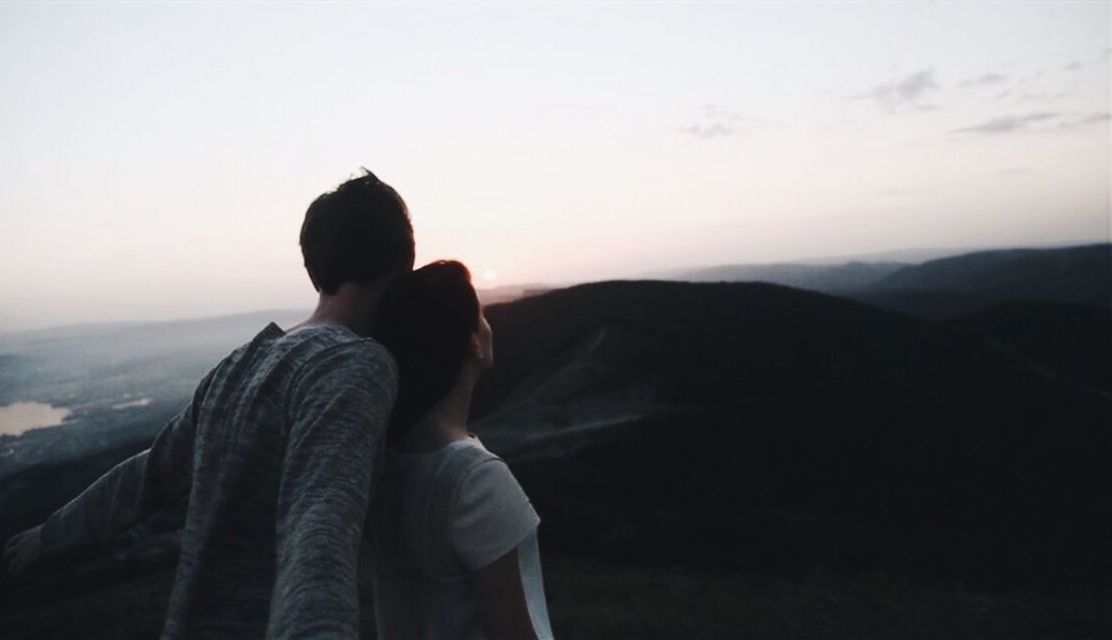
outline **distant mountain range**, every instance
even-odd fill
[[[897,262],[862,262],[855,261],[842,264],[823,265],[788,263],[761,265],[735,265],[706,268],[685,273],[677,279],[693,282],[765,282],[829,293],[852,293],[873,286],[909,265]]]
[[[1112,306],[1112,244],[1105,243],[1062,248],[989,250],[936,259],[914,265],[892,262],[853,262],[825,265],[803,264],[740,265],[707,268],[677,275],[677,279],[697,282],[720,281],[761,281],[852,297],[874,305],[926,318],[941,319],[985,309],[999,302],[1019,300],[1076,303]]]

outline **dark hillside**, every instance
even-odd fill
[[[939,321],[973,313],[989,308],[995,304],[992,300],[971,294],[931,291],[892,291],[894,292],[864,293],[860,292],[849,294],[851,298],[878,308],[909,315],[916,318],[933,321]]]
[[[628,374],[644,375],[648,371],[670,402],[697,400],[703,385],[732,385],[748,373],[754,384],[778,385],[786,378],[797,381],[813,379],[842,365],[859,347],[881,338],[910,330],[919,323],[899,314],[880,311],[859,303],[822,294],[761,283],[698,284],[645,281],[589,283],[506,304],[488,307],[486,313],[494,329],[496,366],[481,383],[475,406],[475,415],[484,416],[529,382],[529,376],[560,359],[605,328],[621,329],[631,341],[641,340],[633,359],[622,363],[626,370],[606,372],[613,378]],[[756,373],[772,375],[765,379]]]
[[[709,406],[725,400],[787,393],[814,383],[847,366],[855,353],[870,342],[911,331],[919,322],[840,298],[773,285],[744,283],[695,284],[652,282],[595,282],[487,309],[495,336],[495,366],[481,382],[476,396],[474,429],[492,446],[506,453],[545,441],[560,449],[575,448],[603,429],[647,417],[665,406]]]
[[[1112,455],[1109,398],[1057,375],[1014,349],[967,330],[923,323],[826,296],[766,285],[671,285],[663,283],[599,283],[489,309],[496,336],[496,367],[486,385],[476,430],[512,459],[547,521],[546,536],[559,550],[649,562],[686,562],[800,574],[822,567],[851,571],[879,570],[998,588],[1021,584],[1106,584],[1112,575],[1112,557],[1098,539],[1112,532],[1112,520],[1099,508],[1112,474],[1101,460]],[[612,391],[625,387],[643,389],[636,402]],[[607,410],[614,419],[577,428]]]
[[[1096,305],[1082,305],[1029,302],[1008,302],[984,311],[952,320],[948,324],[953,327],[988,337],[1012,348],[1051,370],[1078,382],[1112,392],[1112,309]]]

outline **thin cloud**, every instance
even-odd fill
[[[1076,61],[1066,64],[1061,67],[1062,70],[1071,71],[1079,70],[1083,66],[1081,62]]]
[[[719,105],[709,103],[701,106],[698,111],[701,117],[707,120],[723,122],[741,123],[751,125],[758,125],[769,124],[764,120],[747,116]]]
[[[1021,131],[1025,129],[1031,124],[1059,117],[1061,114],[1049,112],[1037,112],[1024,115],[1007,115],[994,118],[980,124],[953,130],[957,133],[970,133],[1001,134]]]
[[[1058,100],[1071,96],[1070,92],[1041,93],[1021,92],[1018,96],[1018,100],[1028,102],[1044,102]]]
[[[1008,76],[997,73],[988,73],[976,78],[972,78],[961,81],[956,86],[964,88],[978,86],[993,85],[1008,81]]]
[[[742,134],[756,127],[768,124],[768,122],[758,118],[753,118],[712,103],[707,103],[697,108],[697,117],[704,122],[680,128],[678,132],[702,139],[708,139]]]
[[[679,129],[680,133],[690,135],[700,139],[712,139],[712,138],[729,136],[734,134],[734,130],[720,123],[714,123],[705,126],[699,125],[693,125]]]
[[[1105,112],[1095,112],[1067,121],[1060,123],[1059,128],[1067,130],[1074,130],[1083,129],[1095,125],[1108,122],[1112,119],[1112,114]]]
[[[911,111],[931,111],[939,109],[937,105],[923,103],[922,99],[931,91],[939,88],[934,76],[934,69],[926,68],[915,72],[898,80],[894,80],[877,85],[867,93],[851,97],[855,99],[872,99],[878,108],[888,113],[893,113]]]

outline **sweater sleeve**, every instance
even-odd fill
[[[214,373],[214,368],[199,384],[189,405],[164,427],[150,448],[116,465],[75,498],[48,517],[42,528],[43,551],[46,556],[60,556],[89,545],[107,542],[116,534],[130,527],[160,508],[188,495],[191,487],[196,420]]]
[[[291,390],[288,438],[282,468],[277,507],[276,579],[271,601],[267,638],[356,638],[360,630],[357,573],[359,546],[366,518],[375,453],[387,425],[396,392],[396,372],[392,357],[377,343],[362,341],[337,346],[321,353],[305,364]]]

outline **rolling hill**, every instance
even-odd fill
[[[1058,373],[1011,346],[964,327],[925,323],[838,298],[767,285],[747,284],[693,285],[615,281],[577,287],[490,309],[498,363],[477,397],[474,429],[510,458],[549,523],[547,538],[560,550],[650,562],[690,562],[740,569],[805,572],[825,565],[848,571],[884,570],[995,587],[1046,582],[1106,584],[1112,576],[1112,557],[1096,541],[1112,522],[1099,508],[1101,491],[1112,479],[1100,457],[1112,454],[1110,395]]]

